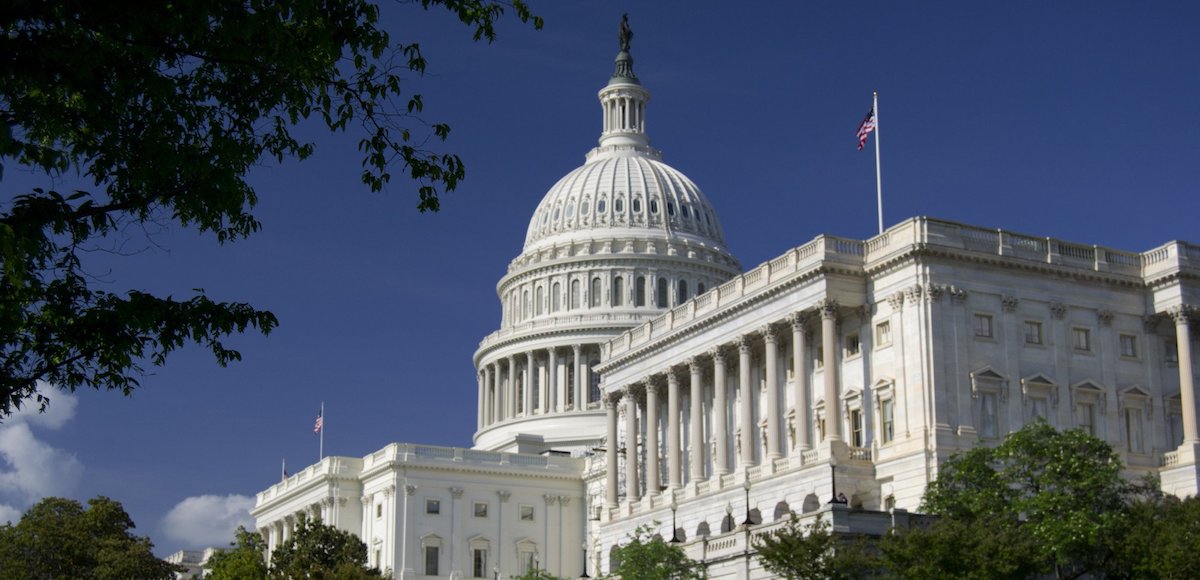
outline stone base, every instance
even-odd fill
[[[1186,443],[1178,448],[1174,453],[1173,463],[1162,468],[1160,472],[1161,486],[1164,493],[1175,495],[1181,498],[1193,496],[1200,496],[1200,465],[1197,461],[1200,456],[1200,444],[1194,443]]]

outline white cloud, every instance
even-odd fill
[[[252,530],[255,522],[248,512],[254,505],[254,498],[234,493],[224,496],[206,495],[188,497],[176,504],[163,518],[162,527],[167,536],[191,548],[216,547],[224,547],[233,541],[236,528],[240,525]]]
[[[36,404],[31,402],[0,424],[0,499],[9,503],[0,505],[0,520],[17,506],[26,506],[44,497],[53,495],[70,496],[82,478],[83,466],[73,454],[54,447],[36,437],[33,428],[59,429],[74,416],[78,401],[74,396],[62,392],[45,383],[39,383],[38,392],[52,399],[45,413],[38,413]]]
[[[8,523],[17,523],[23,512],[20,510],[8,505],[0,504],[0,527]]]

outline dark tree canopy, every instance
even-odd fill
[[[259,533],[250,532],[239,526],[235,534],[235,540],[229,548],[220,550],[210,556],[205,565],[208,580],[259,580],[267,578],[268,570],[265,559],[266,545]]]
[[[614,549],[611,555],[614,565],[609,577],[616,578],[647,580],[689,580],[706,578],[702,564],[690,560],[679,545],[667,543],[648,526],[639,526],[630,536],[627,541]]]
[[[350,533],[302,516],[299,520],[292,536],[272,552],[269,578],[283,580],[297,578],[326,578],[351,579],[380,577],[378,570],[367,567],[367,547],[359,538]]]
[[[134,536],[129,532],[135,525],[119,503],[103,496],[89,500],[87,509],[74,500],[51,497],[41,501],[29,508],[18,523],[0,527],[0,577],[14,580],[64,578],[107,580],[122,580],[133,578],[149,580],[174,578],[176,567],[155,557],[151,550],[153,545],[148,538]]]
[[[379,8],[368,0],[178,1],[129,4],[80,0],[9,0],[0,15],[0,168],[25,167],[44,177],[46,186],[28,191],[8,191],[0,208],[0,419],[34,396],[37,379],[72,390],[83,386],[128,392],[137,387],[143,364],[162,365],[167,354],[191,342],[209,348],[222,366],[241,357],[221,339],[253,328],[268,334],[278,323],[274,315],[243,303],[214,301],[198,290],[184,298],[99,290],[81,266],[80,253],[146,220],[162,220],[213,234],[222,242],[237,240],[260,228],[252,213],[258,194],[245,178],[250,168],[265,160],[305,159],[315,146],[292,135],[294,127],[310,118],[331,130],[361,132],[362,180],[372,191],[382,188],[396,172],[416,182],[418,210],[437,211],[440,194],[453,190],[466,173],[459,156],[432,147],[449,136],[448,125],[421,120],[423,101],[402,75],[423,73],[427,64],[417,44],[395,43],[379,23]],[[496,20],[510,7],[519,19],[541,26],[521,0],[416,0],[411,9],[447,8],[480,39],[494,40]],[[91,186],[79,191],[54,191],[54,182],[75,175]]]
[[[820,516],[807,526],[802,526],[798,515],[793,511],[790,519],[783,527],[771,532],[755,536],[754,543],[758,559],[766,570],[781,578],[815,580],[850,580],[871,577],[878,565],[873,555],[862,538],[838,536],[831,531],[829,523]]]

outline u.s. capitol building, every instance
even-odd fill
[[[1170,494],[1198,494],[1197,431],[1191,328],[1200,309],[1200,246],[1176,241],[1139,253],[922,217],[908,219],[865,241],[820,235],[745,273],[726,245],[718,217],[697,184],[663,162],[644,131],[649,92],[638,82],[628,50],[619,52],[614,75],[600,92],[604,132],[584,163],[553,186],[532,215],[523,249],[498,284],[502,323],[477,350],[477,428],[472,449],[394,443],[364,457],[328,457],[258,494],[253,514],[271,549],[287,539],[301,512],[356,534],[367,544],[370,563],[394,578],[508,578],[536,566],[560,578],[607,573],[610,551],[640,525],[654,525],[718,578],[768,577],[752,556],[751,537],[772,529],[793,510],[808,519],[822,513],[838,530],[876,532],[905,523],[943,460],[959,450],[994,443],[1038,416],[1059,428],[1084,428],[1119,450],[1130,475],[1154,471]]]

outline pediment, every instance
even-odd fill
[[[985,380],[1002,381],[1007,378],[989,366],[985,366],[970,373],[971,378],[978,380]]]
[[[1058,384],[1052,379],[1041,373],[1036,373],[1036,374],[1025,377],[1021,379],[1023,385],[1034,385],[1052,387]]]
[[[1135,385],[1121,391],[1120,394],[1123,397],[1132,397],[1149,398],[1152,396],[1139,385]]]

